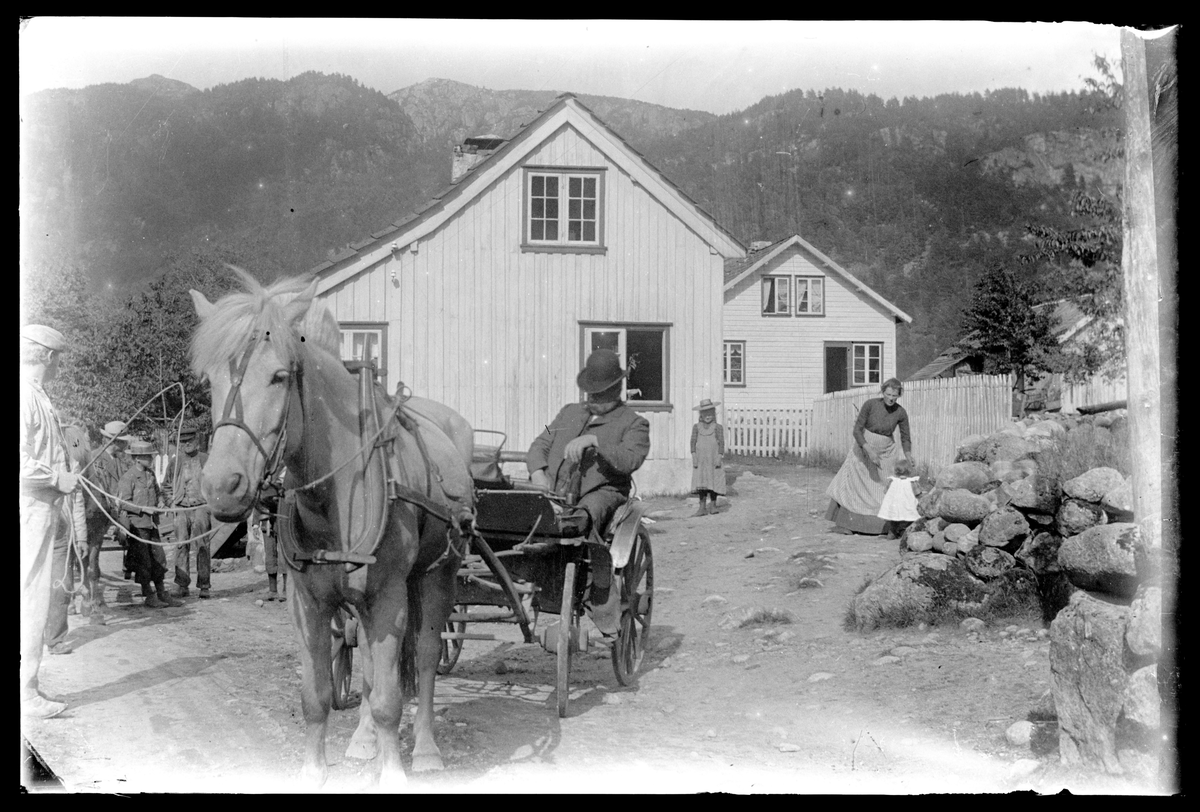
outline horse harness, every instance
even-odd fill
[[[375,366],[373,362],[344,362],[347,370],[358,377],[360,414],[368,414],[373,418],[359,427],[364,443],[360,453],[369,446],[370,450],[364,467],[374,464],[382,468],[380,475],[384,482],[382,500],[377,493],[367,495],[380,503],[368,528],[348,549],[301,549],[296,533],[296,492],[309,486],[290,489],[280,504],[279,527],[280,551],[291,567],[300,570],[310,564],[343,564],[347,572],[376,562],[376,553],[390,523],[392,506],[398,501],[412,505],[446,524],[447,546],[425,570],[431,572],[452,556],[460,558],[465,554],[466,536],[473,533],[473,512],[464,506],[452,513],[446,504],[458,501],[445,489],[442,475],[427,449],[419,427],[403,406],[408,397],[398,394],[386,420],[381,420],[375,392]],[[424,492],[404,484],[394,446],[402,431],[414,439],[424,465],[425,475]],[[434,484],[441,491],[442,501],[434,498]],[[379,429],[370,434],[372,424]],[[456,547],[456,539],[463,540]]]

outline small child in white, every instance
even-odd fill
[[[901,459],[894,465],[894,475],[889,478],[889,486],[877,515],[888,522],[888,539],[896,539],[910,523],[920,518],[917,506],[917,498],[921,490],[919,477],[913,475],[912,464],[908,459]]]

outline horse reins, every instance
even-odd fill
[[[252,441],[266,463],[262,475],[255,487],[254,498],[256,503],[264,485],[273,479],[280,468],[287,443],[287,425],[290,413],[293,379],[299,386],[300,368],[294,361],[289,365],[289,376],[287,394],[281,419],[275,431],[279,436],[271,453],[267,452],[259,437],[244,421],[244,409],[240,392],[246,371],[252,356],[260,343],[269,339],[268,334],[260,335],[256,329],[251,334],[248,345],[236,365],[232,357],[229,361],[231,387],[225,402],[221,419],[213,428],[213,437],[219,428],[228,425],[242,430]]]

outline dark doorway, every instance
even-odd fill
[[[825,392],[828,393],[848,389],[848,378],[849,350],[848,346],[836,346],[826,345],[825,350]]]

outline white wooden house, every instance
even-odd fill
[[[487,136],[471,139],[455,150],[453,183],[417,213],[352,245],[317,269],[320,293],[342,325],[345,357],[372,357],[385,371],[389,391],[401,382],[414,392],[456,408],[477,428],[506,432],[506,449],[524,451],[564,404],[582,399],[574,379],[593,348],[614,348],[630,371],[625,398],[651,424],[651,455],[634,479],[641,494],[687,491],[690,485],[690,433],[699,399],[722,397],[722,285],[725,260],[746,256],[745,247],[569,93],[563,95],[510,139]]]
[[[749,410],[808,410],[819,394],[861,387],[875,388],[896,373],[896,325],[912,319],[799,236],[795,235],[726,262],[724,294],[724,378],[726,411]]]

